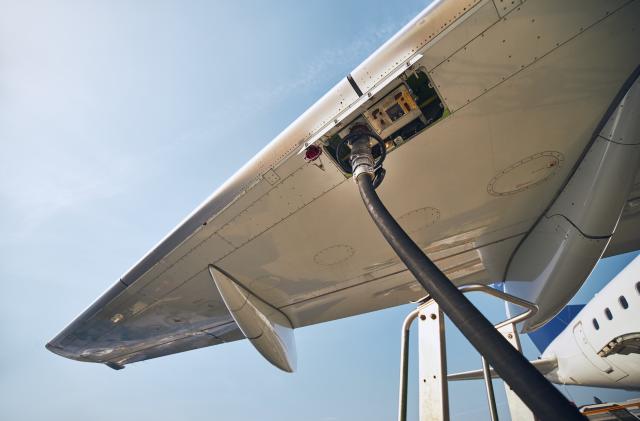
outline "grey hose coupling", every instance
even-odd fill
[[[368,135],[363,135],[351,142],[351,153],[350,157],[353,175],[353,179],[357,180],[358,176],[363,173],[369,173],[373,179],[375,171],[374,161]]]

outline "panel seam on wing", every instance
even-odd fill
[[[616,9],[582,29],[562,42],[557,43],[554,47],[538,57],[534,57],[533,61],[526,65],[522,65],[518,70],[509,75],[504,77],[494,85],[485,89],[480,94],[454,110],[449,107],[452,115],[468,106],[499,86],[513,78],[540,61],[547,56],[591,29],[633,3],[634,0],[630,0]],[[485,32],[499,24],[505,18],[502,18],[487,28],[487,29],[464,45],[448,57],[452,57],[475,40],[483,36]],[[433,80],[433,72],[448,60],[444,60],[427,72],[430,79]],[[520,8],[515,8],[509,13],[513,13]],[[446,97],[443,98],[446,104]],[[441,88],[438,84],[437,88]]]

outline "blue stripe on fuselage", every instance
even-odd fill
[[[569,324],[585,305],[581,304],[579,305],[568,305],[564,308],[551,320],[543,326],[535,331],[528,334],[532,341],[542,354],[548,346]]]

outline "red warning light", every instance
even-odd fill
[[[315,159],[319,158],[322,153],[322,149],[319,147],[315,145],[310,145],[305,151],[304,157],[307,162],[311,162],[317,160]]]

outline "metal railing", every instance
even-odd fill
[[[400,378],[399,395],[398,421],[406,421],[407,411],[408,371],[410,329],[413,322],[419,316],[423,319],[424,315],[420,315],[421,309],[432,301],[428,296],[416,302],[420,305],[406,317],[402,325],[401,344]],[[471,284],[459,287],[463,293],[472,292],[482,292],[489,295],[517,305],[527,309],[524,312],[494,325],[498,330],[506,326],[517,324],[535,315],[538,310],[538,305],[482,284]],[[483,355],[482,360],[482,368],[489,409],[492,421],[497,421],[498,418],[490,367]],[[446,352],[440,356],[440,367],[444,367],[444,372],[439,381],[444,382],[445,395],[448,382],[446,371]],[[438,399],[446,407],[441,411],[443,421],[448,420],[448,395]],[[444,343],[444,324],[441,324],[438,340]],[[425,419],[421,414],[420,420]],[[435,319],[433,313],[430,318]]]

